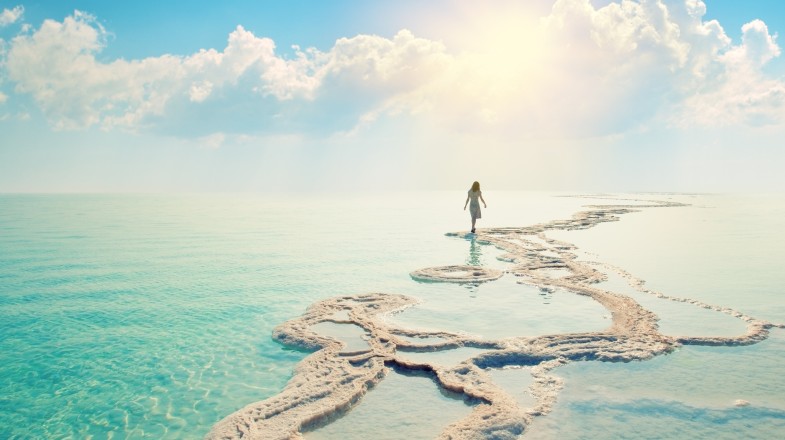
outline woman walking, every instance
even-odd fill
[[[480,182],[475,181],[472,186],[468,193],[466,201],[464,206],[464,210],[466,210],[466,207],[471,200],[470,208],[470,212],[472,220],[472,227],[471,232],[475,234],[475,224],[477,219],[481,217],[481,212],[479,202],[481,200],[485,208],[488,206],[482,196],[482,193],[480,189]]]

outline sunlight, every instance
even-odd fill
[[[546,77],[546,73],[543,69],[546,52],[545,42],[539,16],[531,11],[509,5],[505,7],[483,8],[479,6],[471,6],[471,21],[461,24],[460,29],[453,29],[462,50],[461,55],[477,74],[484,92],[501,99],[510,92],[528,89]]]

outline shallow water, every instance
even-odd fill
[[[538,418],[523,438],[589,438],[601,436],[617,438],[777,438],[785,427],[785,384],[781,359],[785,349],[785,331],[773,328],[769,339],[754,345],[742,347],[707,347],[685,346],[672,354],[647,361],[622,364],[588,362],[571,364],[553,371],[566,380],[558,405],[548,417]],[[673,197],[693,206],[681,208],[648,210],[626,216],[618,223],[604,224],[589,230],[551,233],[554,237],[572,242],[588,254],[583,257],[617,265],[645,280],[647,287],[665,294],[695,299],[732,308],[757,318],[781,323],[785,320],[784,295],[785,273],[777,269],[785,259],[785,238],[779,218],[785,213],[785,198],[778,195],[734,196],[705,195]],[[662,333],[674,335],[730,335],[744,332],[740,322],[724,314],[635,292],[619,279],[612,277],[607,284],[631,296],[659,315]],[[749,402],[749,406],[736,406],[736,400]]]
[[[558,290],[552,293],[542,291],[536,287],[519,284],[517,278],[511,275],[505,275],[501,279],[476,286],[466,298],[466,287],[432,283],[420,287],[427,293],[422,304],[390,317],[389,322],[406,328],[436,330],[464,333],[488,339],[498,339],[516,336],[533,336],[537,335],[601,330],[610,325],[608,311],[590,298]]]
[[[324,322],[311,326],[311,330],[319,334],[339,340],[345,344],[342,353],[355,353],[369,351],[370,347],[367,341],[367,333],[359,326],[352,324],[340,324],[329,322]]]
[[[651,294],[640,292],[628,285],[618,274],[610,272],[606,282],[599,283],[598,287],[630,296],[647,309],[655,313],[660,319],[658,323],[661,333],[671,336],[684,336],[688,335],[709,336],[721,336],[728,337],[745,333],[747,323],[730,315],[707,309],[692,304],[674,301],[657,297]]]
[[[495,383],[515,399],[521,408],[529,408],[535,406],[536,400],[529,391],[529,387],[532,383],[531,368],[525,367],[513,368],[491,369],[489,373]]]
[[[356,407],[347,415],[327,426],[305,434],[307,440],[336,439],[358,439],[381,438],[393,440],[425,439],[438,437],[443,426],[461,419],[471,411],[471,407],[464,402],[461,395],[440,390],[427,375],[395,372],[394,370],[388,373],[387,377],[364,398],[361,404]]]
[[[430,352],[409,352],[399,351],[398,355],[408,361],[427,363],[443,367],[452,367],[481,353],[487,350],[470,347],[460,347],[458,348],[441,350]]]
[[[444,238],[444,232],[466,227],[460,192],[323,198],[315,196],[263,197],[248,195],[0,195],[0,367],[0,438],[106,437],[113,434],[129,438],[191,438],[203,436],[216,421],[244,405],[274,395],[285,385],[295,364],[306,354],[279,346],[269,336],[276,325],[299,314],[319,298],[373,291],[418,291],[408,274],[414,268],[441,262],[460,263],[470,254],[469,243]],[[525,218],[542,222],[553,212],[569,213],[578,203],[564,199],[550,205],[548,195],[534,195],[531,202],[548,210],[526,210]],[[515,218],[511,193],[493,200],[499,204],[499,221]]]
[[[555,371],[567,381],[555,410],[546,417],[538,418],[523,438],[530,439],[568,438],[637,438],[648,439],[671,438],[677,439],[710,438],[732,439],[747,438],[780,438],[785,429],[785,381],[782,377],[781,359],[785,349],[785,335],[779,330],[766,341],[747,347],[684,347],[671,355],[659,357],[646,362],[618,363],[587,362],[570,364]],[[736,401],[748,401],[748,406],[737,406]]]
[[[785,256],[785,235],[782,230],[785,213],[785,196],[781,195],[718,195],[670,196],[672,200],[692,204],[688,207],[668,209],[652,209],[624,216],[620,222],[608,223],[584,231],[555,231],[548,235],[574,243],[583,250],[591,252],[601,260],[621,267],[646,281],[649,287],[669,294],[696,299],[741,310],[758,318],[778,322],[785,321],[785,302],[772,300],[783,293],[782,287],[785,275],[781,269]]]
[[[273,327],[302,313],[313,302],[327,297],[376,291],[407,294],[425,302],[393,318],[414,326],[475,333],[487,338],[597,330],[608,326],[608,312],[589,299],[560,291],[549,293],[517,283],[511,275],[479,286],[417,283],[407,275],[414,269],[443,265],[468,264],[504,268],[495,249],[443,234],[468,228],[461,192],[320,198],[300,196],[266,198],[247,196],[0,195],[0,438],[107,438],[191,438],[203,436],[217,420],[246,405],[279,393],[305,353],[275,344],[270,337]],[[680,437],[724,436],[722,425],[732,426],[733,438],[762,438],[782,427],[782,330],[774,330],[769,340],[747,347],[685,347],[671,355],[629,364],[574,363],[553,371],[567,380],[555,411],[532,424],[525,436],[580,438],[591,432],[619,437],[656,437],[654,413],[668,416],[660,433],[678,433]],[[671,196],[694,206],[648,210],[591,229],[547,234],[577,244],[588,258],[620,266],[659,291],[730,307],[759,318],[785,322],[783,295],[785,247],[780,229],[785,203],[780,196]],[[602,202],[527,193],[490,193],[481,226],[523,226],[571,216],[582,204]],[[669,334],[736,334],[738,320],[689,305],[650,298],[645,305],[660,315],[660,329]],[[440,395],[431,379],[405,377],[397,392]],[[377,408],[366,405],[388,378],[341,421],[370,410],[370,426],[381,423]],[[413,422],[395,432],[416,439],[420,424]],[[606,386],[589,399],[580,391],[592,386]],[[467,405],[449,400],[450,413]],[[747,407],[732,406],[736,398],[750,401]]]

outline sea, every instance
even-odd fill
[[[408,327],[467,333],[493,339],[602,330],[610,325],[610,313],[590,298],[559,291],[549,292],[518,283],[511,275],[480,285],[417,282],[408,274],[419,268],[463,264],[505,269],[497,248],[446,234],[470,228],[464,191],[359,194],[0,194],[0,439],[202,439],[216,422],[244,406],[279,394],[308,352],[276,343],[270,335],[277,325],[301,315],[311,303],[331,297],[376,292],[405,294],[422,302],[391,318]],[[645,281],[648,289],[724,307],[779,325],[785,321],[785,194],[587,194],[483,190],[487,206],[477,227],[527,226],[570,217],[585,206],[659,200],[682,203],[687,206],[642,209],[588,229],[546,232],[549,237],[575,244],[578,258],[615,266]],[[553,410],[528,425],[521,439],[659,438],[781,439],[785,426],[785,329],[772,328],[767,339],[749,346],[682,346],[670,354],[628,363],[574,361],[551,371],[564,382]],[[344,416],[305,435],[305,439],[429,439],[472,410],[462,396],[439,389],[430,377],[396,369]],[[673,336],[731,336],[745,333],[745,323],[727,314],[634,291],[616,274],[601,284],[611,291],[631,296],[658,316],[661,333]],[[534,401],[527,391],[532,379],[526,368],[494,371],[494,378],[525,407]],[[475,355],[470,347],[439,355],[446,366]]]

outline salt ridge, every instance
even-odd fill
[[[672,351],[682,344],[732,346],[754,344],[767,338],[770,328],[785,326],[754,318],[730,308],[711,305],[700,301],[668,295],[646,288],[645,282],[622,269],[602,262],[578,260],[574,245],[546,237],[546,231],[587,229],[605,222],[619,221],[621,215],[649,208],[674,208],[688,205],[670,201],[655,201],[591,196],[599,199],[636,202],[628,205],[591,205],[571,218],[524,227],[478,229],[474,237],[480,243],[494,246],[506,252],[498,258],[513,264],[505,273],[520,278],[519,283],[533,285],[545,291],[561,290],[590,297],[611,312],[612,324],[603,331],[488,340],[450,332],[413,330],[398,327],[383,318],[417,304],[418,300],[402,295],[378,293],[332,298],[312,304],[302,316],[279,325],[272,334],[275,339],[289,346],[315,351],[297,365],[292,378],[281,393],[266,400],[248,405],[215,424],[206,439],[301,439],[303,433],[324,425],[346,413],[393,368],[425,371],[444,389],[464,394],[474,409],[467,417],[445,427],[439,437],[446,439],[516,439],[536,417],[550,413],[563,385],[562,380],[550,373],[553,369],[572,361],[587,360],[619,362],[648,359]],[[661,334],[657,326],[658,317],[627,296],[596,287],[607,276],[597,268],[618,273],[636,290],[667,300],[683,302],[730,315],[747,322],[747,332],[731,337],[695,336],[672,337]],[[520,408],[514,398],[494,383],[487,370],[505,366],[532,366],[533,381],[529,391],[537,402],[531,408]],[[472,266],[445,266],[415,270],[411,275],[415,280],[434,282],[488,282],[503,276],[502,271]],[[344,342],[315,333],[310,327],[321,322],[356,325],[365,330],[369,349],[357,352],[344,352]],[[447,350],[460,347],[473,347],[487,350],[453,367],[442,367],[434,363],[410,360],[399,354]],[[453,237],[468,238],[470,233],[447,233]],[[554,269],[567,274],[553,277]]]

